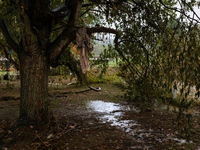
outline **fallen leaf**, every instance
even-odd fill
[[[184,149],[185,147],[184,146],[180,146],[180,148]]]
[[[52,134],[51,134],[47,136],[47,139],[49,139],[54,135]]]

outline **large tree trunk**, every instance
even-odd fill
[[[19,55],[20,65],[21,85],[21,89],[20,112],[19,123],[32,124],[39,124],[47,122],[49,117],[48,106],[49,106],[48,95],[48,80],[49,68],[50,68],[47,56],[43,54],[39,53],[32,53],[31,55],[25,54],[27,53],[23,53]]]

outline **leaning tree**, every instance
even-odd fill
[[[173,9],[167,8],[175,5],[175,1],[166,1],[163,4],[162,0],[149,0],[145,1],[137,0],[75,0],[20,0],[2,0],[0,6],[0,29],[7,43],[17,54],[20,64],[21,85],[20,110],[19,123],[30,124],[39,124],[47,122],[50,115],[48,108],[49,104],[48,97],[48,76],[51,63],[58,59],[58,58],[72,42],[76,41],[77,46],[81,52],[81,66],[84,74],[86,72],[88,64],[88,54],[91,50],[91,46],[89,40],[93,33],[98,33],[103,32],[116,34],[115,41],[115,47],[117,52],[130,64],[128,57],[133,56],[134,63],[129,65],[135,75],[140,77],[148,75],[148,71],[150,67],[150,59],[153,58],[153,53],[149,52],[155,44],[151,44],[158,41],[158,35],[162,33],[165,29],[166,22],[169,20],[170,15],[172,19],[175,14]],[[103,20],[100,25],[92,26],[86,26],[85,21],[87,17],[95,21],[95,17],[99,17]],[[138,64],[143,64],[142,68],[139,66],[135,66]],[[92,11],[92,15],[87,13]],[[16,25],[12,25],[14,21]],[[103,23],[107,21],[107,25]]]

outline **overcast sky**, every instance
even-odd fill
[[[200,19],[200,9],[200,8],[198,8],[197,6],[193,7],[193,8],[195,12],[196,13],[198,17],[194,17],[196,19],[200,22],[200,20],[199,18],[198,20],[198,18],[199,16]],[[191,19],[192,17],[193,19],[193,12],[189,12],[186,14],[190,15]],[[178,8],[180,8],[179,6]],[[179,16],[179,15],[178,14],[178,16]]]

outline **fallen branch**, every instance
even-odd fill
[[[49,147],[49,145],[48,145],[42,140],[38,134],[36,135],[41,142],[47,147]]]
[[[89,89],[78,91],[73,91],[65,92],[59,93],[61,92],[50,94],[49,92],[48,96],[53,97],[51,96],[56,97],[67,97],[67,95],[61,95],[63,94],[67,94],[74,93],[75,94],[87,92],[93,90],[97,92],[101,91],[101,88],[100,87],[96,88],[89,86],[87,86],[91,89]]]
[[[75,94],[87,92],[92,90],[97,91],[97,92],[101,90],[100,86],[99,88],[94,88],[90,86],[88,86],[90,89],[79,91],[73,91],[60,93],[58,94],[66,94],[75,93]]]
[[[100,86],[99,88],[94,88],[90,86],[88,86],[90,89],[96,91],[100,91],[101,90]]]

